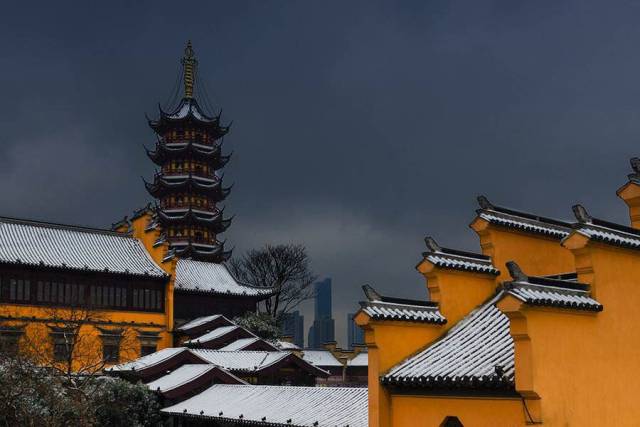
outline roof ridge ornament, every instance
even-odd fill
[[[590,223],[592,222],[592,218],[588,213],[586,209],[580,204],[575,204],[572,208],[574,214],[577,220],[581,223]]]
[[[441,248],[432,236],[426,236],[424,239],[427,249],[431,252],[440,252]]]
[[[362,286],[363,292],[364,290],[365,295],[369,301],[382,301],[382,296],[371,286],[367,284],[366,284]]]
[[[487,197],[483,195],[478,195],[477,198],[478,203],[482,209],[488,209],[486,210],[493,209],[494,205],[489,201]]]
[[[528,280],[528,276],[524,273],[518,264],[514,261],[508,261],[507,263],[506,261],[506,266],[512,279],[515,281],[526,281]]]
[[[184,97],[188,99],[193,99],[193,92],[196,68],[197,67],[197,63],[192,46],[191,40],[188,40],[187,45],[184,51],[184,55],[181,61],[183,67],[183,71]]]
[[[638,157],[633,157],[631,158],[630,159],[630,164],[632,169],[634,173],[633,175],[637,175],[636,176],[640,175],[640,158]]]

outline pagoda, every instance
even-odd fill
[[[231,219],[224,217],[219,205],[230,194],[230,188],[223,187],[221,170],[229,161],[230,155],[222,155],[222,142],[230,127],[220,124],[220,114],[213,116],[206,114],[200,106],[194,95],[194,85],[197,75],[197,63],[192,46],[189,40],[182,59],[182,79],[184,95],[177,105],[166,112],[160,106],[158,119],[149,119],[149,125],[158,138],[154,150],[146,149],[148,156],[158,167],[152,182],[145,181],[146,190],[156,199],[156,212],[157,220],[164,233],[163,237],[169,242],[172,253],[181,258],[220,263],[228,259],[232,252],[224,250],[224,242],[217,237],[230,226]]]

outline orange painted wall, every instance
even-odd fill
[[[551,238],[538,234],[526,233],[494,225],[478,217],[470,226],[479,235],[482,253],[492,257],[493,263],[501,272],[498,280],[503,281],[511,279],[505,266],[507,261],[516,261],[521,268],[529,275],[546,275],[571,272],[575,271],[574,263],[572,254],[560,245],[560,239]]]
[[[404,427],[438,427],[447,416],[457,416],[465,427],[508,427],[525,426],[522,403],[519,399],[489,398],[480,398],[476,399],[432,396],[393,395],[391,405],[391,418],[393,426]]]

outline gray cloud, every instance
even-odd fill
[[[154,167],[145,157],[141,145],[154,143],[143,116],[169,95],[185,40],[192,38],[200,61],[201,75],[215,104],[234,125],[226,144],[235,154],[225,176],[236,184],[227,209],[238,216],[227,237],[240,250],[273,241],[296,240],[309,245],[317,273],[334,277],[338,321],[355,308],[361,283],[369,282],[387,292],[416,297],[424,296],[424,283],[412,268],[419,258],[424,233],[433,234],[444,245],[477,250],[477,238],[466,226],[473,217],[475,195],[483,192],[498,203],[555,216],[569,217],[571,203],[582,202],[596,215],[626,222],[626,210],[614,193],[627,174],[627,158],[635,154],[640,125],[637,42],[640,35],[637,19],[640,5],[574,1],[548,3],[493,1],[459,4],[447,2],[363,2],[283,3],[234,1],[210,3],[136,2],[95,4],[11,3],[0,13],[0,90],[0,174],[1,214],[104,226],[148,201],[139,175],[150,177]]]

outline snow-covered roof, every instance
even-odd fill
[[[640,249],[640,231],[634,228],[591,217],[581,205],[575,205],[573,210],[578,221],[574,226],[577,231],[591,239],[605,243],[617,246],[634,249]]]
[[[368,353],[366,352],[359,352],[354,358],[350,359],[347,363],[348,366],[355,366],[353,367],[362,366],[368,366]]]
[[[300,347],[295,344],[291,342],[282,340],[277,340],[276,345],[277,347],[283,350],[300,350]]]
[[[166,115],[167,118],[175,120],[179,119],[183,119],[191,115],[191,116],[200,121],[205,122],[214,122],[215,118],[208,117],[201,111],[199,106],[196,100],[192,98],[183,98],[180,103],[173,112]]]
[[[238,330],[244,330],[248,334],[253,335],[252,333],[241,327],[236,325],[231,325],[227,326],[222,326],[215,329],[201,336],[192,339],[185,342],[184,344],[191,344],[206,343],[225,336],[226,335]]]
[[[495,297],[472,312],[451,329],[440,339],[422,351],[397,365],[381,378],[383,383],[398,386],[406,385],[411,387],[472,389],[483,388],[512,390],[514,386],[514,345],[509,328],[509,320],[494,304],[504,295],[501,291]]]
[[[206,324],[214,321],[220,319],[226,320],[226,322],[230,325],[233,323],[228,319],[222,315],[218,314],[213,315],[200,317],[192,320],[176,328],[176,331],[184,332],[188,332],[190,330],[197,328]]]
[[[330,351],[326,350],[304,350],[302,354],[302,358],[309,363],[319,367],[342,367],[343,365]]]
[[[372,318],[378,320],[398,320],[441,324],[446,323],[446,319],[439,311],[437,307],[433,306],[418,305],[392,302],[382,301],[374,301],[360,302],[363,311]]]
[[[221,367],[228,370],[235,371],[244,371],[248,372],[259,371],[268,367],[280,361],[292,353],[276,351],[272,352],[264,351],[226,351],[202,349],[190,349],[192,353],[204,361]]]
[[[215,365],[205,364],[185,364],[166,375],[161,377],[158,379],[147,384],[150,390],[164,392],[174,389],[190,382],[199,377],[200,377],[217,368]]]
[[[478,217],[482,218],[490,223],[527,232],[541,234],[560,239],[565,237],[569,234],[571,226],[568,222],[563,221],[505,208],[492,205],[483,195],[478,198],[481,209],[477,210]]]
[[[122,371],[137,371],[157,365],[170,359],[181,353],[188,351],[188,349],[184,347],[169,347],[171,348],[166,348],[142,357],[130,362],[113,366],[104,370],[111,372]]]
[[[251,345],[256,343],[260,341],[266,346],[270,347],[275,351],[280,351],[274,345],[260,338],[256,337],[252,337],[250,338],[241,338],[221,348],[220,347],[220,351],[230,351],[243,350]]]
[[[115,273],[163,278],[167,274],[156,264],[138,239],[120,233],[104,230],[6,218],[0,218],[0,262],[7,263],[79,270]]]
[[[530,283],[512,282],[505,286],[509,293],[527,304],[543,306],[549,306],[592,311],[600,311],[604,308],[600,303],[591,297],[589,292],[585,290],[573,289],[568,289],[565,287],[545,285],[539,285]]]
[[[165,413],[177,416],[189,416],[216,419],[238,423],[292,426],[335,426],[368,427],[368,392],[366,388],[318,387],[231,385],[218,384],[187,400],[162,410]]]
[[[480,254],[441,247],[437,244],[433,238],[428,237],[424,239],[427,246],[427,252],[422,253],[425,259],[435,265],[443,268],[478,272],[499,275],[499,270],[494,267],[490,257]]]
[[[179,259],[177,262],[175,276],[175,289],[179,290],[208,292],[227,295],[254,296],[266,296],[272,293],[272,289],[262,289],[253,287],[239,283],[230,273],[225,265],[217,263],[197,261],[190,259]]]

